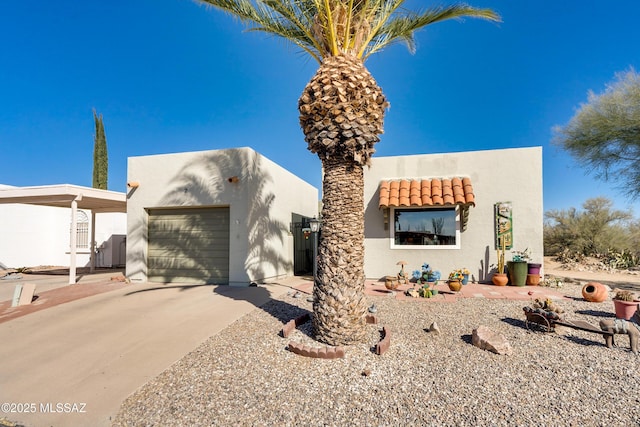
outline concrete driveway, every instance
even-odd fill
[[[29,274],[13,273],[5,275],[0,271],[0,298],[0,302],[5,301],[10,301],[13,297],[14,291],[17,284],[21,284],[32,283],[36,285],[36,293],[40,293],[59,288],[68,286],[69,278],[67,274]],[[124,270],[114,269],[107,272],[102,272],[87,274],[78,274],[77,285],[109,282],[112,277],[122,276]]]
[[[0,324],[0,417],[30,426],[109,426],[124,399],[201,343],[250,311],[265,303],[273,296],[287,291],[301,281],[291,277],[275,284],[244,288],[145,283],[128,285],[122,288],[52,307]]]

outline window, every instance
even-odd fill
[[[458,215],[455,206],[446,208],[406,209],[393,209],[394,225],[392,239],[392,248],[409,248],[414,249],[421,248],[459,248],[460,234]]]
[[[89,222],[87,214],[83,211],[79,210],[77,212],[77,218],[76,222],[77,228],[76,244],[76,248],[81,249],[89,249]]]

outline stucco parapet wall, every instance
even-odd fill
[[[513,208],[513,238],[516,249],[530,248],[534,260],[543,259],[543,147],[531,147],[378,157],[371,158],[371,168],[364,168],[365,234],[365,274],[367,278],[378,280],[388,275],[397,273],[395,262],[405,260],[413,270],[425,262],[444,273],[460,268],[468,268],[476,281],[490,281],[492,265],[497,264],[495,248],[495,215],[494,208],[497,203],[510,202]],[[456,247],[444,249],[436,247],[400,247],[394,244],[394,209],[421,209],[421,206],[392,206],[380,209],[380,185],[381,181],[416,180],[467,177],[472,182],[475,206],[465,209],[464,205],[454,205],[459,210],[460,238]]]
[[[290,228],[293,216],[310,217],[317,216],[318,190],[282,167],[248,147],[128,157],[128,182],[139,182],[139,187],[130,189],[128,202],[127,275],[137,281],[147,281],[149,277],[161,277],[164,282],[184,280],[174,272],[186,270],[186,280],[202,283],[214,277],[222,283],[243,285],[293,275],[295,261],[294,252],[295,240]],[[148,234],[149,220],[171,215],[183,222],[200,215],[207,215],[215,209],[226,210],[216,237],[209,227],[202,235],[222,244],[214,249],[220,256],[200,259],[193,254],[198,250],[192,245],[180,245],[177,235],[189,239],[187,227],[180,227],[174,239],[159,240]],[[164,245],[163,250],[171,253],[172,263],[168,269],[159,268],[163,260],[149,250],[149,242]]]

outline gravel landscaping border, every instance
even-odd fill
[[[303,324],[285,339],[279,333],[285,323],[310,311],[311,303],[288,294],[275,299],[247,315],[204,343],[132,395],[122,405],[113,426],[354,426],[358,425],[393,426],[419,425],[426,426],[640,426],[638,356],[630,352],[627,335],[616,335],[617,348],[607,349],[601,335],[562,327],[551,333],[527,330],[522,308],[530,303],[522,301],[469,298],[452,303],[426,303],[420,300],[400,301],[384,296],[368,298],[376,305],[379,324],[370,326],[370,344],[345,347],[345,358],[321,359],[304,357],[288,351],[287,342],[293,341],[310,346],[321,346],[311,338],[310,323]],[[572,299],[558,302],[568,319],[588,321],[596,326],[602,318],[613,317],[613,302],[591,303],[582,300],[580,285],[567,285],[561,290]],[[505,336],[513,348],[513,355],[498,355],[471,345],[471,331],[481,324]],[[392,332],[391,347],[381,356],[373,352],[384,326]],[[434,320],[440,327],[439,335],[427,330]]]

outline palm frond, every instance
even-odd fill
[[[404,41],[412,54],[416,47],[414,33],[425,26],[442,21],[467,17],[483,19],[500,22],[500,16],[490,9],[479,9],[463,4],[433,7],[421,12],[402,11],[401,7],[407,0],[196,0],[199,2],[221,10],[239,19],[247,26],[247,31],[257,31],[277,35],[298,46],[319,62],[325,57],[347,54],[365,59],[397,41]]]
[[[458,4],[449,6],[441,6],[429,9],[422,12],[409,12],[402,15],[396,14],[383,22],[376,33],[372,35],[368,43],[365,45],[361,55],[364,59],[397,41],[405,41],[410,52],[415,53],[415,42],[414,35],[416,31],[432,24],[452,19],[461,19],[466,17],[484,19],[496,22],[501,22],[500,15],[489,9],[479,9],[463,4]]]

